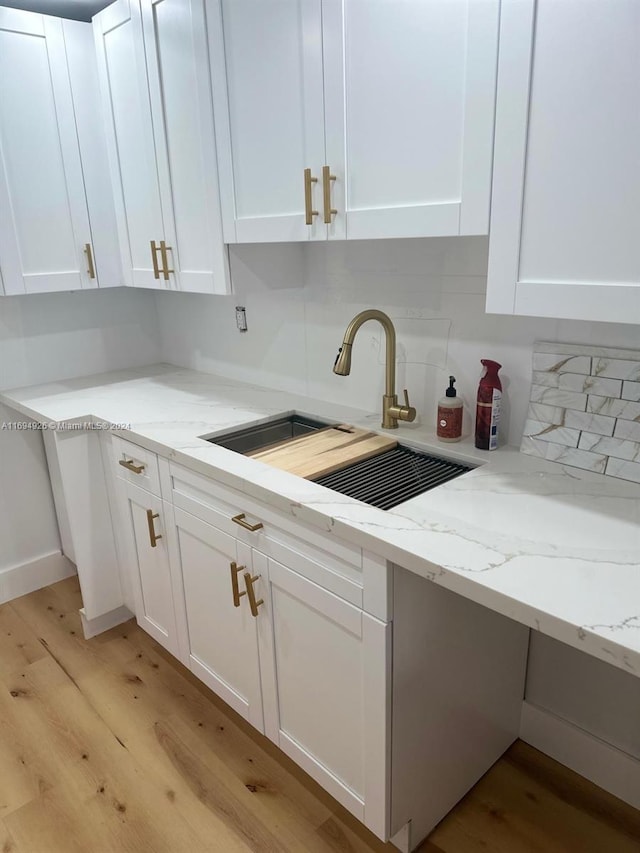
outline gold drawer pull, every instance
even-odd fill
[[[173,268],[169,268],[169,265],[167,251],[172,251],[172,247],[166,245],[166,243],[163,239],[160,243],[160,248],[162,263],[162,270],[163,276],[165,280],[169,280],[169,274],[175,272]]]
[[[234,560],[230,564],[233,599],[234,608],[240,606],[240,598],[248,593],[244,591],[240,592],[239,589],[238,578],[238,574],[246,568],[245,566],[238,566]]]
[[[163,535],[155,533],[154,520],[159,517],[159,513],[153,513],[153,509],[149,509],[146,511],[148,526],[150,543],[151,547],[157,547],[157,540],[161,539]]]
[[[160,278],[160,272],[158,262],[157,253],[160,249],[160,247],[156,245],[156,241],[151,239],[150,243],[152,260],[154,276],[155,280]]]
[[[90,243],[86,243],[84,250],[87,260],[87,271],[90,279],[95,279],[96,277],[95,270],[92,253],[92,248]]]
[[[244,573],[244,579],[252,615],[257,618],[258,614],[258,608],[265,603],[263,599],[256,600],[253,584],[260,578],[260,574],[252,577],[249,573]]]
[[[254,532],[264,527],[263,523],[259,522],[256,524],[252,525],[245,520],[245,512],[231,518],[232,521],[247,530]]]
[[[306,225],[313,225],[313,217],[319,215],[318,210],[313,210],[312,195],[312,184],[317,182],[318,178],[312,177],[310,168],[304,169],[305,213],[305,221]]]
[[[144,470],[145,466],[144,464],[138,465],[134,463],[133,459],[121,459],[118,463],[119,465],[136,474],[141,474]]]
[[[332,216],[338,213],[337,209],[331,208],[331,182],[336,180],[336,176],[331,174],[329,166],[323,166],[322,170],[323,186],[324,216],[324,224],[331,224],[332,220]]]

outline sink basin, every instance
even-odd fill
[[[471,470],[469,466],[400,445],[373,458],[350,465],[336,472],[314,479],[316,483],[384,510],[390,509],[410,499]]]
[[[340,493],[385,510],[390,509],[418,495],[444,483],[470,470],[470,466],[409,448],[401,445],[368,459],[349,464],[337,471],[312,479],[317,483]],[[205,439],[210,442],[242,454],[250,453],[290,439],[297,438],[330,426],[335,423],[295,414],[256,426],[248,427]]]
[[[241,429],[218,436],[208,438],[205,440],[242,454],[249,453],[289,439],[297,438],[331,425],[335,422],[324,421],[302,415],[296,414],[256,426]]]

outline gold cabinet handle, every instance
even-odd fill
[[[145,466],[144,464],[136,465],[132,459],[122,459],[118,461],[119,465],[136,474],[141,474],[144,470]]]
[[[93,260],[91,244],[86,242],[84,250],[87,260],[87,271],[90,279],[95,279],[96,277],[94,264]]]
[[[251,612],[254,617],[258,618],[258,608],[265,603],[263,599],[256,600],[253,584],[260,578],[260,574],[252,577],[247,571],[244,575],[244,579]]]
[[[313,216],[319,215],[318,210],[313,210],[312,195],[312,184],[317,182],[318,178],[312,177],[310,168],[304,169],[305,213],[305,221],[306,225],[313,225]]]
[[[165,241],[163,239],[160,243],[160,248],[162,263],[162,270],[163,276],[165,280],[169,280],[169,274],[174,273],[174,269],[170,268],[169,267],[167,251],[172,250],[172,246],[167,246]]]
[[[157,544],[157,540],[161,539],[163,535],[155,533],[154,520],[159,517],[159,513],[153,513],[153,509],[148,509],[146,512],[147,517],[150,545],[155,548]]]
[[[234,560],[230,564],[233,601],[234,607],[240,607],[240,598],[248,593],[245,591],[239,591],[238,574],[247,568],[244,566],[238,566]]]
[[[231,518],[232,521],[247,530],[254,532],[264,527],[263,523],[259,522],[256,524],[252,525],[245,520],[245,512]]]
[[[323,188],[324,214],[324,224],[331,224],[333,215],[337,214],[338,210],[331,207],[331,182],[336,180],[336,175],[331,175],[330,166],[323,166],[322,170]]]
[[[154,275],[155,280],[160,278],[160,273],[158,263],[157,253],[160,247],[156,245],[156,241],[151,239],[150,243],[152,260]]]

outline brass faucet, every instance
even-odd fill
[[[399,406],[395,388],[396,336],[394,325],[389,316],[377,309],[368,309],[355,316],[346,329],[343,343],[336,358],[333,369],[334,373],[345,376],[350,374],[351,366],[351,355],[353,342],[358,331],[362,324],[369,320],[378,320],[385,330],[386,342],[385,392],[382,405],[382,428],[389,429],[394,429],[398,427],[398,420],[411,422],[415,420],[417,410],[409,404],[408,391],[404,390],[405,406]]]

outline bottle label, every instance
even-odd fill
[[[498,442],[498,437],[501,414],[501,401],[502,395],[500,391],[494,388],[493,390],[490,427],[489,450],[493,450],[497,448]]]
[[[438,407],[437,434],[438,437],[452,439],[460,437],[462,433],[462,427],[463,407],[452,408]]]
[[[502,393],[496,389],[492,390],[491,402],[478,401],[476,412],[476,439],[475,444],[477,448],[487,450],[495,450],[498,445],[499,426],[501,415],[501,405]]]

